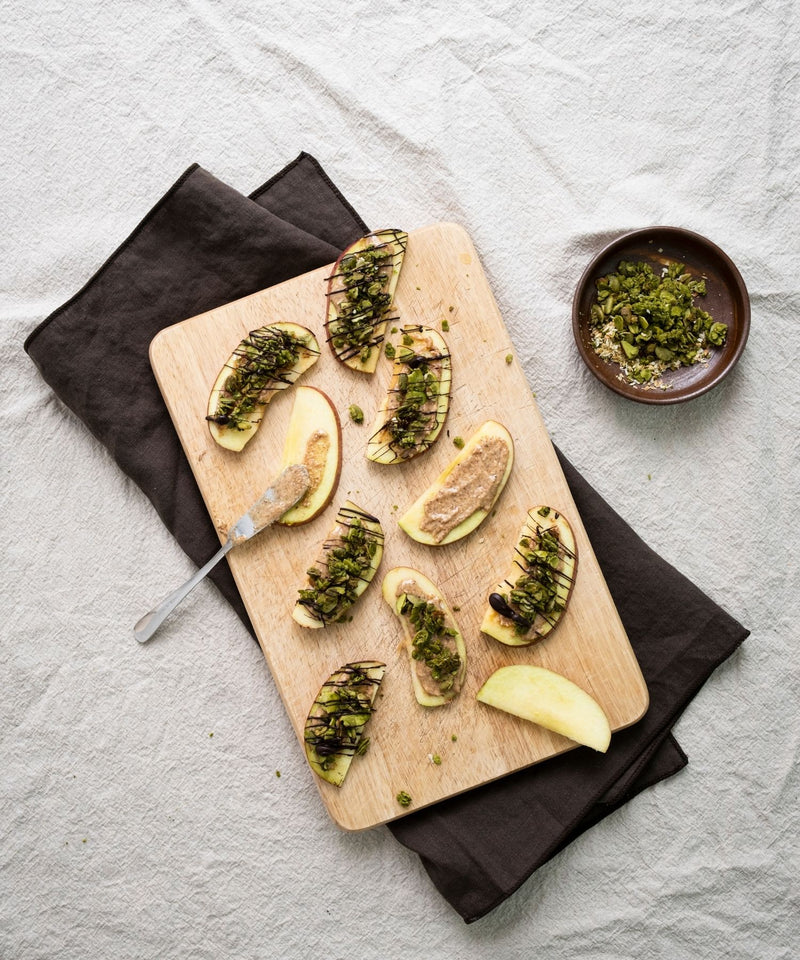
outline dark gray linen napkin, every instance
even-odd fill
[[[188,556],[201,566],[220,544],[158,389],[147,358],[150,341],[161,328],[334,261],[340,250],[368,228],[313,157],[304,152],[247,198],[196,165],[189,168],[78,293],[38,325],[23,346],[57,396],[109,450],[121,469],[139,485]],[[418,853],[435,886],[465,921],[471,922],[489,913],[571,840],[650,785],[682,769],[687,759],[670,733],[671,726],[714,669],[730,655],[749,633],[685,578],[652,552],[559,453],[569,485],[650,689],[651,705],[643,721],[615,735],[605,756],[581,748],[392,823],[389,828],[399,842]],[[252,628],[228,567],[220,563],[211,576],[251,632]]]

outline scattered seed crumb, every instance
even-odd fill
[[[450,328],[448,319],[443,319],[441,323],[441,328],[443,332],[448,332]]]
[[[453,438],[453,442],[454,446],[461,450],[465,446],[465,442],[462,437],[458,436]]]
[[[453,305],[450,305],[449,308],[449,312],[453,312],[454,310],[455,309]]]
[[[440,755],[436,754],[434,754],[431,759],[433,764],[436,765],[441,765],[442,760],[441,759]]]
[[[275,773],[276,778],[280,778],[281,776],[281,772],[280,770],[276,770]]]
[[[412,802],[412,798],[408,793],[404,791],[400,791],[396,796],[397,802],[403,807],[408,807]]]
[[[648,482],[652,480],[652,476],[649,472],[647,475]]]
[[[85,844],[86,842],[87,844],[87,838],[83,838],[81,842]]]
[[[451,741],[453,742],[457,742],[458,738],[456,734],[453,734],[451,737]]]
[[[453,606],[453,612],[460,612],[461,608],[460,606]]]
[[[211,732],[209,734],[209,738],[213,738],[214,734],[215,733]]]
[[[393,511],[397,511],[399,508],[397,504],[393,504],[392,509]]]
[[[513,362],[513,355],[509,353],[509,354],[506,355],[505,359],[505,363],[509,365]]]

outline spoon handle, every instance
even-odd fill
[[[167,597],[154,609],[142,617],[134,627],[134,635],[137,641],[143,643],[149,640],[169,615],[190,592],[210,571],[225,555],[233,545],[233,540],[229,538],[216,554],[185,583]]]

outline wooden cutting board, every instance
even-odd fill
[[[392,362],[382,357],[374,376],[353,372],[336,361],[324,341],[325,281],[331,267],[325,267],[164,329],[152,342],[150,362],[214,524],[224,531],[257,499],[276,474],[293,400],[291,388],[273,399],[258,433],[239,455],[214,444],[204,419],[210,387],[223,363],[246,333],[273,320],[292,320],[311,328],[322,344],[322,357],[300,382],[322,388],[336,404],[342,421],[343,463],[339,488],[326,512],[307,525],[291,528],[276,526],[228,554],[228,561],[301,747],[306,714],[322,682],[340,665],[355,660],[382,660],[388,666],[369,726],[370,750],[355,760],[342,787],[332,787],[306,768],[333,820],[344,829],[357,830],[375,826],[576,747],[570,740],[476,702],[475,693],[494,669],[509,663],[533,663],[560,672],[588,691],[604,707],[614,732],[636,722],[647,709],[649,695],[533,397],[470,239],[461,227],[443,222],[412,232],[394,301],[400,322],[442,327],[452,355],[453,378],[450,413],[439,439],[426,453],[402,465],[379,465],[366,460],[364,452],[373,416],[387,388]],[[527,509],[542,502],[553,506],[570,520],[578,541],[579,571],[570,604],[557,630],[545,642],[529,647],[506,647],[478,631],[488,594],[506,570]],[[400,530],[395,520],[458,453],[452,438],[469,436],[489,417],[503,423],[515,439],[515,466],[494,514],[467,539],[432,548],[415,543]],[[454,608],[468,648],[468,676],[458,700],[438,709],[423,708],[413,699],[407,658],[399,648],[401,626],[381,596],[381,578],[392,566],[414,566],[435,581]],[[346,498],[381,519],[385,533],[384,558],[375,579],[352,611],[353,621],[321,630],[302,629],[290,618],[298,587]],[[365,424],[356,426],[347,415],[352,402],[365,411]],[[414,799],[410,808],[400,808],[395,796],[403,789]]]

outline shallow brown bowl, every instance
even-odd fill
[[[629,399],[649,404],[673,404],[694,398],[712,389],[730,372],[743,352],[749,334],[750,320],[749,297],[742,277],[730,258],[717,246],[702,236],[681,228],[657,226],[627,233],[606,246],[591,262],[582,275],[573,299],[572,324],[578,350],[592,373],[611,390]],[[595,300],[597,279],[615,270],[622,259],[648,262],[658,274],[667,261],[683,262],[695,278],[706,278],[707,295],[695,301],[717,321],[728,325],[726,340],[721,348],[713,347],[708,362],[664,372],[662,380],[668,389],[632,385],[619,378],[620,369],[617,364],[600,358],[591,345],[589,318],[591,307]]]

